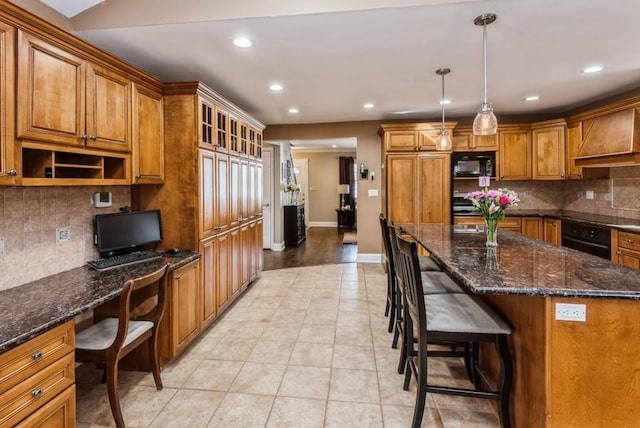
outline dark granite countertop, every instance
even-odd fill
[[[640,232],[640,220],[636,220],[627,218],[577,212],[562,210],[526,210],[512,209],[507,211],[507,217],[544,217],[553,218],[604,227],[614,228],[626,231],[635,232]]]
[[[402,226],[406,231],[431,252],[432,256],[446,271],[476,294],[508,294],[580,297],[600,297],[630,299],[640,299],[640,271],[616,264],[601,258],[564,247],[553,245],[503,229],[498,232],[498,246],[492,258],[485,245],[486,233],[454,232],[453,226],[435,226]]]
[[[122,287],[127,280],[148,274],[168,263],[171,271],[201,257],[199,253],[185,251],[172,256],[166,255],[161,259],[130,265],[101,272],[92,269],[87,266],[83,266],[0,292],[0,354],[44,332],[73,318],[77,315],[116,297],[120,294]]]

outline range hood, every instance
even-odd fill
[[[581,167],[598,167],[627,166],[640,164],[640,108],[632,108],[582,121],[582,143],[575,159],[575,165]]]

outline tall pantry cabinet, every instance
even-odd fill
[[[136,209],[162,209],[163,246],[201,251],[200,293],[197,304],[200,330],[205,327],[262,271],[262,133],[264,125],[250,117],[209,88],[198,82],[166,84],[163,93],[165,148],[165,184],[161,186],[133,186],[132,201]]]

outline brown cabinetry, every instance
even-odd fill
[[[566,153],[566,174],[568,179],[582,179],[582,168],[575,165],[575,159],[577,156],[582,144],[582,122],[575,122],[577,123],[572,123],[567,126]]]
[[[543,236],[545,241],[552,244],[557,245],[561,245],[562,241],[561,219],[544,218],[543,223]]]
[[[532,178],[531,159],[531,132],[528,128],[522,127],[501,127],[498,132],[499,147],[498,160],[498,175],[500,180],[529,180]]]
[[[160,184],[164,182],[164,144],[163,117],[162,94],[133,83],[132,134],[132,184]]]
[[[75,341],[73,320],[44,333],[29,341],[0,355],[0,426],[70,426],[75,426],[75,395],[74,391],[75,376],[74,351]]]
[[[168,286],[168,296],[167,309],[161,322],[160,331],[160,355],[163,362],[171,360],[183,350],[199,333],[201,324],[201,296],[199,288],[200,282],[200,261],[194,261],[169,273],[170,279]]]
[[[131,82],[122,75],[89,62],[75,54],[58,47],[26,32],[19,30],[18,35],[17,136],[21,138],[78,147],[82,147],[129,152],[131,148],[129,118]]]
[[[387,215],[390,220],[399,224],[450,224],[450,153],[427,153],[418,155],[390,154],[386,156],[386,178],[387,194],[386,205]]]
[[[478,136],[473,134],[472,128],[460,128],[456,127],[453,132],[452,137],[452,150],[455,152],[480,151],[494,151],[498,150],[498,135],[496,134],[488,136]]]
[[[0,185],[15,185],[20,183],[21,169],[18,160],[19,151],[15,141],[15,38],[16,29],[2,22],[0,22]]]
[[[540,217],[523,217],[521,220],[521,232],[523,235],[537,239],[543,239],[544,234],[543,225],[543,219]]]
[[[612,260],[617,263],[623,265],[636,269],[640,269],[640,234],[616,230],[612,229]]]
[[[565,143],[566,123],[562,120],[549,121],[532,124],[533,160],[533,180],[560,180],[565,178]]]
[[[379,133],[382,137],[384,152],[403,152],[432,151],[436,151],[436,138],[441,129],[441,122],[430,122],[428,123],[390,124],[381,125]],[[445,122],[445,127],[451,134],[457,122]]]

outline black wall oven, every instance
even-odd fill
[[[566,220],[562,220],[562,245],[566,247],[611,260],[611,234],[609,229]]]

